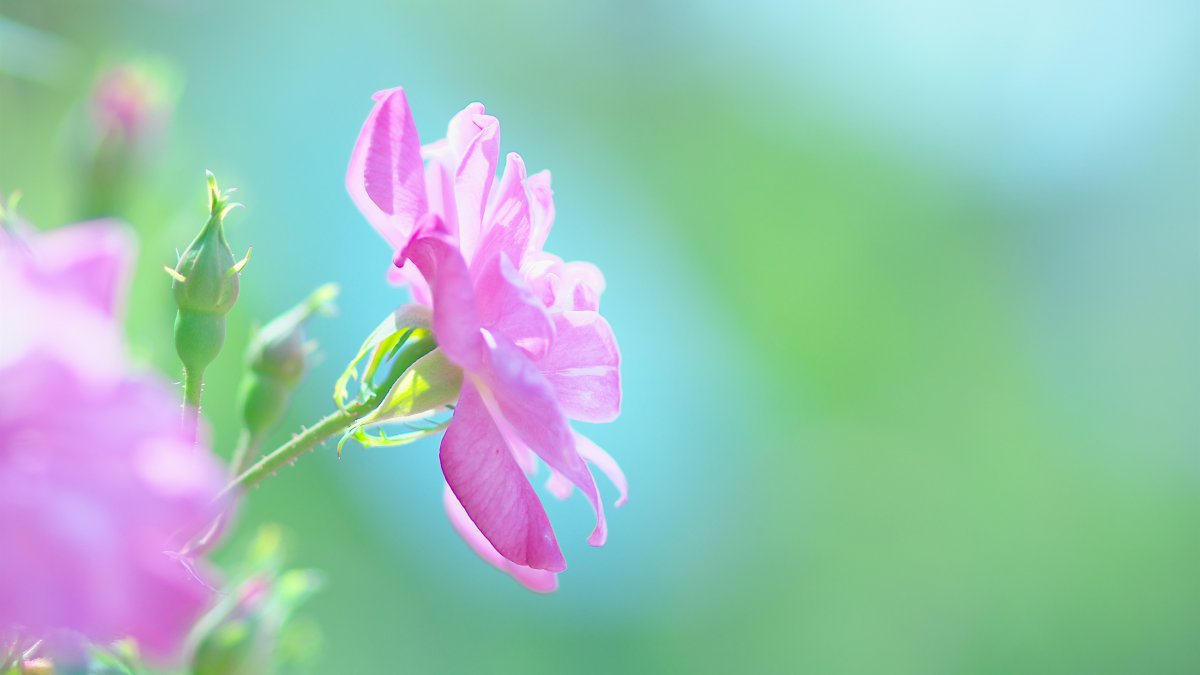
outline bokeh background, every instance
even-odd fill
[[[279,438],[330,410],[331,383],[367,332],[404,297],[382,278],[391,253],[357,213],[342,188],[346,161],[375,89],[405,85],[424,140],[440,137],[451,114],[476,99],[502,120],[502,146],[553,172],[558,214],[551,250],[601,265],[609,280],[604,306],[623,346],[625,411],[616,423],[585,430],[619,460],[632,482],[629,505],[612,513],[609,545],[587,547],[588,509],[581,499],[549,505],[570,566],[556,595],[535,596],[477,560],[449,529],[442,512],[435,440],[398,449],[322,448],[248,496],[231,555],[260,522],[282,523],[294,565],[324,569],[328,585],[304,610],[323,635],[313,673],[771,673],[1200,673],[1200,4],[1193,2],[856,2],[519,2],[7,0],[0,2],[0,191],[23,190],[22,213],[44,228],[106,213],[130,220],[142,238],[141,262],[128,321],[132,345],[145,362],[174,375],[168,279],[161,271],[204,221],[204,170],[208,168],[246,204],[228,223],[234,248],[254,247],[226,351],[209,377],[207,407],[220,453],[229,453],[237,433],[233,404],[247,332],[327,280],[343,286],[339,317],[312,325],[321,353]],[[105,68],[132,60],[155,72],[174,111],[129,173],[131,189],[97,192],[87,94]]]

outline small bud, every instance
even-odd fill
[[[76,145],[80,168],[84,168],[84,209],[87,216],[111,216],[125,213],[136,195],[136,188],[147,172],[162,156],[174,107],[180,91],[180,77],[169,64],[153,59],[137,59],[107,66],[99,73],[79,115]]]
[[[229,203],[228,195],[220,193],[214,175],[207,173],[210,204],[210,217],[200,232],[184,252],[171,274],[173,279],[172,288],[178,311],[175,324],[176,350],[187,371],[201,373],[219,354],[225,338],[225,316],[236,302],[239,291],[239,273],[246,260],[237,261],[225,238],[223,224],[225,215],[238,204]]]
[[[258,436],[266,433],[280,420],[289,402],[291,393],[304,376],[313,345],[306,339],[304,325],[315,313],[329,313],[338,292],[337,285],[329,284],[316,289],[306,300],[270,322],[254,335],[247,350],[247,372],[243,379],[241,391],[241,407],[246,428],[252,435]]]

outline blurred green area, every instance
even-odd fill
[[[532,596],[470,556],[441,515],[435,442],[393,452],[322,449],[246,497],[238,539],[244,541],[261,521],[284,525],[294,565],[324,570],[328,586],[307,606],[325,634],[316,673],[455,672],[1179,673],[1200,671],[1200,348],[1200,7],[1188,2],[1094,6],[1081,3],[867,3],[843,9],[786,3],[503,3],[347,1],[317,8],[287,2],[11,0],[0,5],[0,190],[23,189],[23,213],[44,227],[90,215],[77,143],[87,88],[104,65],[135,57],[170,63],[182,81],[170,139],[117,213],[138,227],[143,248],[128,328],[137,354],[171,374],[169,279],[161,272],[204,219],[203,169],[211,169],[248,207],[229,217],[233,248],[255,245],[225,353],[210,372],[206,401],[218,449],[227,455],[236,437],[233,402],[247,332],[328,280],[343,285],[340,318],[313,324],[325,360],[311,373],[279,439],[329,410],[332,381],[361,339],[403,296],[382,281],[390,252],[356,213],[341,187],[348,153],[376,89],[405,85],[424,140],[439,137],[449,116],[473,99],[501,118],[505,151],[520,150],[532,170],[552,168],[559,214],[551,249],[600,264],[610,281],[604,304],[624,348],[625,412],[616,424],[587,430],[623,464],[632,484],[630,505],[612,514],[610,544],[588,550],[582,502],[549,506],[571,566],[556,596]]]

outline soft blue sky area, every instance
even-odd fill
[[[1145,143],[1168,143],[1185,120],[1176,117],[1199,94],[1195,70],[1200,51],[1194,35],[1200,22],[1200,5],[1186,1],[1128,2],[1036,1],[962,3],[936,0],[897,3],[885,0],[827,4],[754,0],[743,3],[703,2],[697,15],[681,15],[682,22],[703,32],[683,38],[694,44],[719,44],[699,59],[728,64],[730,51],[808,99],[790,101],[801,106],[815,98],[858,129],[873,130],[891,144],[988,179],[1012,191],[1044,196],[1046,191],[1129,177],[1122,165],[1146,159]]]

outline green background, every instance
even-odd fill
[[[570,566],[556,595],[534,596],[474,558],[444,521],[435,440],[397,449],[323,448],[246,496],[238,539],[264,521],[284,524],[292,563],[325,570],[328,586],[303,612],[319,624],[324,642],[314,673],[454,672],[1200,673],[1200,6],[1192,2],[829,3],[745,2],[382,2],[3,0],[0,4],[0,190],[23,190],[22,213],[45,228],[85,217],[78,138],[88,85],[107,63],[152,57],[176,71],[180,88],[169,139],[116,212],[137,227],[143,246],[128,324],[134,352],[171,375],[169,280],[160,270],[202,225],[206,167],[247,206],[229,218],[234,249],[254,245],[226,351],[209,377],[206,401],[218,451],[227,455],[236,435],[233,403],[247,331],[328,280],[343,286],[339,317],[313,325],[321,353],[278,440],[331,409],[331,384],[364,335],[404,297],[382,279],[392,253],[356,212],[342,185],[350,150],[376,89],[405,85],[423,140],[440,138],[451,114],[478,99],[502,121],[502,150],[521,152],[531,170],[552,169],[559,217],[548,248],[601,266],[609,282],[603,305],[623,347],[624,413],[614,424],[585,429],[623,465],[632,485],[629,505],[610,513],[610,544],[587,547],[588,511],[582,499],[548,505]]]

